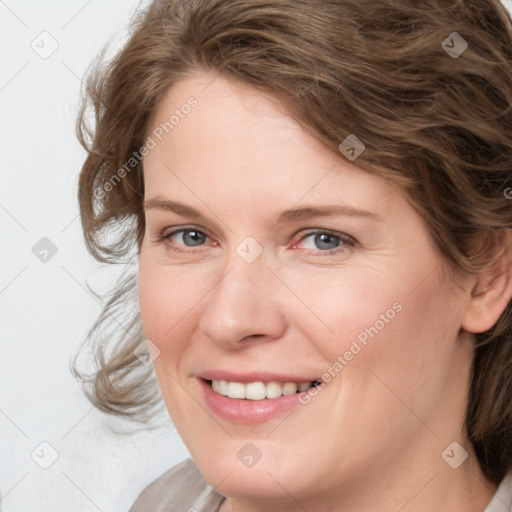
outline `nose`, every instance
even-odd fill
[[[281,337],[285,331],[287,326],[283,289],[282,285],[267,266],[263,254],[254,262],[247,263],[235,253],[224,268],[224,275],[221,274],[212,289],[205,298],[206,302],[205,308],[199,322],[199,328],[205,336],[215,343],[225,348],[238,350],[246,346],[243,342],[257,339],[267,341]]]

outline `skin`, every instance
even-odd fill
[[[397,187],[333,152],[300,128],[276,99],[218,76],[195,72],[169,90],[156,108],[148,134],[193,95],[199,105],[153,148],[144,159],[145,200],[158,197],[190,205],[202,214],[201,219],[155,208],[146,210],[146,231],[141,250],[138,285],[141,316],[145,334],[160,351],[154,366],[166,407],[204,479],[227,499],[221,512],[370,511],[483,511],[497,488],[484,476],[465,433],[464,419],[473,353],[471,332],[482,331],[493,325],[507,304],[479,293],[479,276],[462,276],[457,287],[444,274],[445,263],[429,237],[427,227]],[[261,370],[320,376],[350,347],[353,340],[398,301],[403,309],[308,403],[263,424],[242,425],[215,417],[205,406],[195,374],[211,368],[245,372]],[[274,222],[282,209],[341,204],[376,213],[382,220],[341,215]],[[469,457],[455,470],[440,455],[454,441],[466,449]],[[250,235],[264,251],[252,264],[238,255],[236,247]],[[247,469],[236,454],[250,440],[263,455],[256,465]],[[353,244],[327,237],[331,247],[339,242],[337,253],[327,254],[314,232],[326,230],[354,240]],[[184,228],[201,231],[198,245],[191,245],[190,232],[178,232],[165,241],[157,237]],[[500,290],[504,297],[512,294],[509,278]]]

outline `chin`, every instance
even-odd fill
[[[307,487],[312,485],[310,478],[311,472],[306,470],[298,450],[283,449],[283,453],[276,453],[272,455],[263,456],[251,467],[247,467],[237,458],[236,453],[231,448],[219,449],[210,454],[203,451],[199,457],[192,456],[205,481],[219,493],[227,497],[262,499],[282,499],[286,490],[294,496],[302,495]],[[237,451],[246,444],[245,440],[234,443],[237,447]],[[293,460],[289,458],[293,454]]]

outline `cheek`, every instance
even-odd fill
[[[195,307],[203,294],[198,287],[199,283],[191,283],[190,276],[185,279],[179,272],[157,262],[145,260],[141,257],[139,264],[138,283],[138,289],[140,313],[145,336],[157,346],[160,352],[159,357],[153,361],[154,369],[164,401],[172,419],[178,425],[187,417],[186,406],[189,402],[189,395],[183,393],[182,387],[177,381],[180,377],[180,364],[189,345],[191,322],[198,321],[196,317],[198,311]]]
[[[283,279],[288,283],[294,283],[293,290],[299,300],[293,301],[292,322],[302,330],[308,340],[314,343],[328,361],[335,361],[337,356],[352,348],[353,353],[359,353],[369,345],[371,340],[381,338],[391,327],[403,310],[400,294],[396,292],[397,285],[385,276],[390,272],[379,272],[371,273],[356,269],[335,271],[331,269],[321,273],[291,272]]]
[[[391,268],[375,269],[336,273],[332,271],[309,276],[305,273],[293,276],[289,273],[287,282],[293,282],[295,292],[304,304],[296,303],[293,316],[294,320],[310,342],[314,342],[327,364],[324,370],[338,375],[347,367],[369,369],[382,374],[390,383],[400,387],[420,380],[426,383],[440,372],[444,361],[449,361],[458,330],[457,317],[457,304],[441,284],[437,272],[430,272],[434,265],[412,265],[410,261]],[[366,377],[374,378],[370,372]]]
[[[155,343],[163,354],[170,352],[178,352],[182,350],[180,343],[186,338],[182,335],[182,331],[195,313],[194,309],[204,292],[197,282],[193,282],[191,276],[184,277],[179,271],[173,271],[167,267],[141,260],[139,267],[138,282],[138,290],[141,319],[146,337]]]

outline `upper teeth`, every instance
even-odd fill
[[[237,382],[231,382],[223,380],[212,380],[212,387],[214,391],[220,394],[231,398],[257,400],[277,398],[283,395],[291,395],[296,393],[297,391],[302,392],[307,390],[314,383],[310,382],[304,382],[300,383],[290,382],[284,383],[273,381],[266,383],[260,381],[246,384]]]

